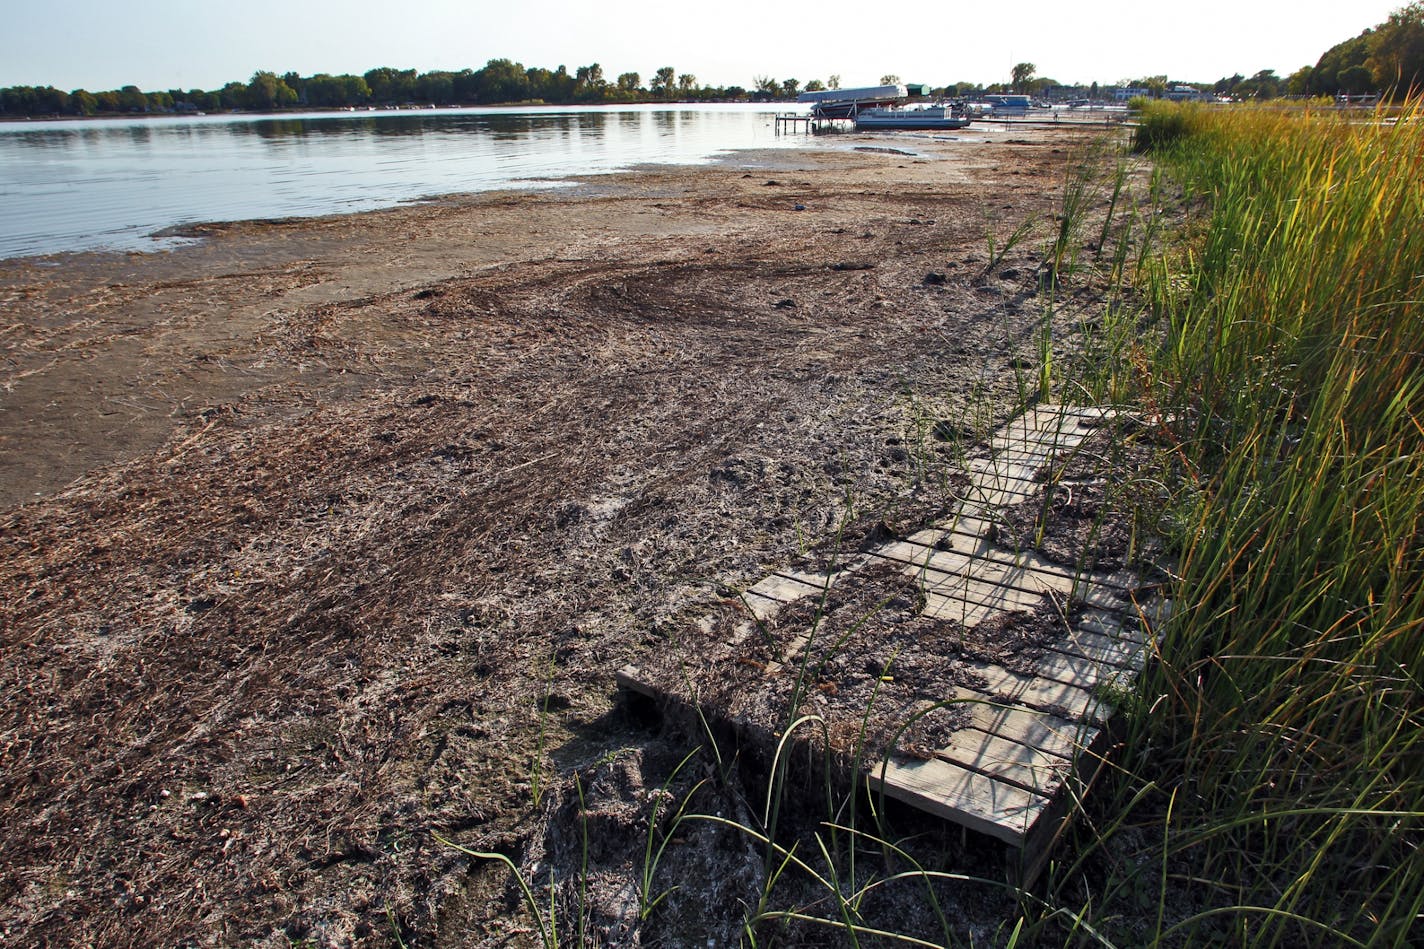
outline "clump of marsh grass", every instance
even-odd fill
[[[1131,723],[1118,798],[1101,813],[1132,805],[1132,817],[1112,819],[1072,866],[1060,868],[1053,883],[1063,895],[1089,890],[1082,873],[1095,860],[1118,866],[1094,897],[1102,918],[1133,919],[1125,895],[1146,885],[1160,895],[1132,939],[1154,943],[1247,942],[1265,945],[1343,943],[1402,946],[1418,936],[1424,902],[1424,393],[1424,115],[1415,101],[1396,125],[1314,111],[1143,106],[1133,147],[1152,154],[1184,203],[1198,215],[1178,243],[1145,258],[1137,278],[1153,332],[1083,387],[1137,401],[1167,432],[1176,476],[1175,502],[1163,515],[1178,545],[1176,611]]]

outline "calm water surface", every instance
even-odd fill
[[[731,149],[807,146],[805,135],[775,136],[772,112],[764,106],[707,105],[703,106],[439,110],[308,114],[279,117],[225,116],[0,124],[0,258],[84,250],[153,250],[174,242],[151,237],[163,229],[194,222],[316,215],[367,210],[438,195],[534,185],[570,175],[608,173],[643,163],[701,163]]]

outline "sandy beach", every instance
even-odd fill
[[[590,865],[589,923],[607,945],[733,943],[759,868],[710,828],[668,866],[682,883],[649,920],[627,901],[647,834],[648,805],[695,741],[630,712],[614,690],[614,670],[659,648],[694,610],[851,528],[911,527],[940,507],[963,447],[1004,419],[1038,371],[1042,251],[1070,158],[1104,132],[1050,128],[998,132],[975,141],[847,136],[843,147],[739,154],[712,166],[649,169],[544,191],[463,196],[355,216],[204,226],[201,244],[162,253],[0,261],[0,592],[0,942],[18,945],[526,945],[536,938],[503,866],[471,859],[434,838],[505,855],[532,872]],[[968,931],[991,931],[1004,907],[990,899],[954,908]],[[568,832],[575,813],[598,818],[595,853],[581,857]],[[1030,218],[1038,229],[990,269],[989,249]],[[751,791],[719,784],[729,815]]]

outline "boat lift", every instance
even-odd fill
[[[798,131],[803,122],[805,131],[814,132],[836,127],[836,123],[846,121],[853,122],[860,109],[886,106],[900,102],[909,97],[909,89],[903,84],[880,85],[882,86],[827,90],[800,93],[795,101],[811,105],[810,114],[797,114],[789,113],[776,116],[775,125],[777,133]]]

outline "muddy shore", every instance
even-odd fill
[[[588,915],[606,943],[722,944],[736,939],[740,906],[756,897],[760,862],[710,829],[667,863],[680,889],[646,919],[627,896],[647,832],[648,808],[697,737],[662,730],[623,707],[613,672],[666,644],[693,605],[719,599],[856,523],[912,524],[941,505],[963,449],[1006,416],[1037,374],[1042,249],[1070,157],[1102,131],[1028,129],[971,140],[860,138],[842,148],[738,155],[723,164],[595,178],[563,190],[463,197],[351,217],[207,226],[205,243],[171,252],[0,262],[0,342],[0,934],[13,945],[390,945],[526,945],[535,935],[503,867],[469,858],[433,837],[507,855],[532,875],[592,862]],[[732,816],[746,811],[745,791],[708,763],[696,763],[715,776],[700,792]],[[990,899],[953,907],[967,931],[992,933],[1001,908]],[[1029,218],[1039,229],[990,269],[988,232],[1001,240]],[[568,833],[576,814],[597,818],[597,852],[582,858]]]

